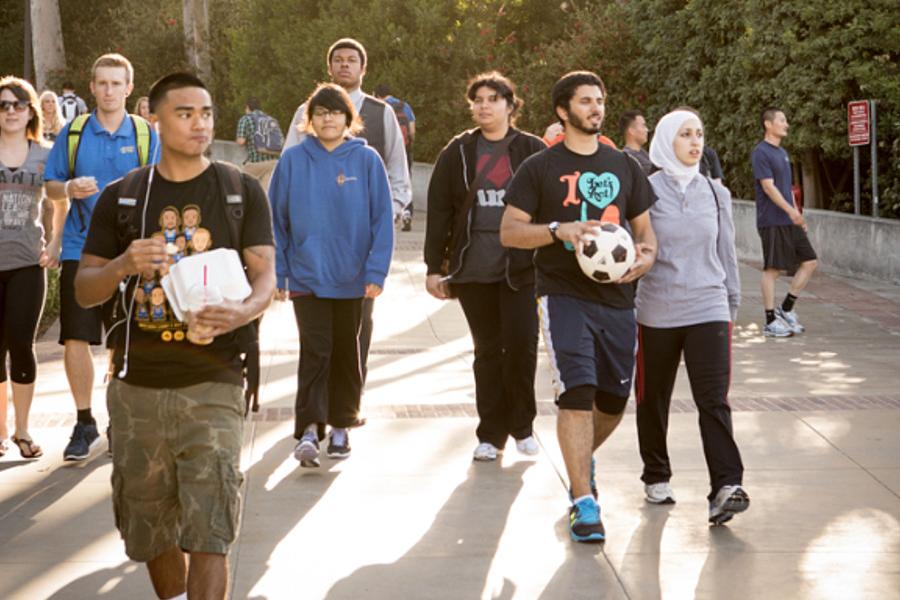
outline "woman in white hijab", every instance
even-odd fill
[[[639,283],[636,300],[639,341],[636,383],[637,419],[646,501],[656,504],[671,504],[676,501],[669,481],[672,476],[666,441],[669,408],[679,361],[684,357],[699,418],[702,441],[710,479],[709,522],[721,525],[748,507],[749,499],[742,486],[743,464],[733,436],[731,412],[727,399],[731,369],[731,330],[741,295],[734,242],[731,195],[726,188],[700,174],[699,169],[703,148],[703,126],[698,114],[680,109],[665,115],[658,123],[650,148],[650,159],[660,170],[649,178],[658,199],[649,212],[658,238],[659,252],[655,266]]]

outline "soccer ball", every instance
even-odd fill
[[[626,229],[612,222],[603,222],[599,227],[595,227],[593,234],[588,234],[581,253],[577,253],[577,259],[580,267],[587,276],[600,283],[614,283],[622,277],[635,261],[635,250],[633,241]]]

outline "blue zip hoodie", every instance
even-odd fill
[[[329,153],[315,136],[308,136],[303,142],[286,150],[277,163],[269,189],[276,245],[276,271],[279,289],[288,288],[291,292],[310,293],[322,298],[363,298],[366,284],[375,284],[383,288],[391,260],[393,241],[391,195],[386,173],[378,154],[361,139],[351,137]]]

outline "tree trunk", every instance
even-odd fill
[[[803,203],[805,208],[824,208],[822,189],[821,183],[820,164],[817,155],[817,150],[808,150],[801,154],[802,177],[801,181],[803,196]]]
[[[40,91],[59,83],[57,80],[64,76],[66,69],[66,62],[58,0],[32,0],[30,4],[31,34],[33,53],[36,89]]]
[[[211,86],[211,79],[212,71],[209,44],[209,33],[208,0],[183,0],[183,21],[187,61],[197,76],[207,84]]]

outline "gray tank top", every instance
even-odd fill
[[[37,265],[44,244],[44,230],[40,220],[45,166],[50,148],[31,142],[25,163],[18,168],[12,169],[0,162],[0,271],[4,271]]]

